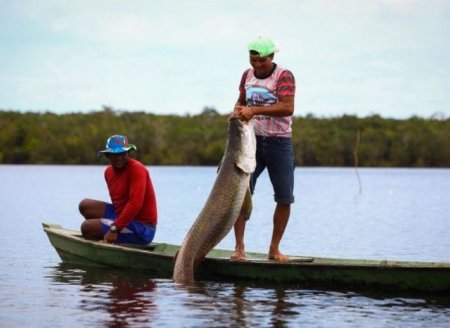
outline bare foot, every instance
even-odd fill
[[[232,254],[230,258],[235,261],[244,261],[245,259],[245,254],[244,250],[240,249],[236,249]]]
[[[287,262],[289,261],[289,257],[282,254],[278,252],[279,253],[273,254],[269,254],[268,257],[269,260],[273,260],[279,262]]]

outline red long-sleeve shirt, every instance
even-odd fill
[[[105,178],[108,188],[111,200],[116,210],[117,218],[114,224],[121,230],[134,219],[145,224],[157,225],[157,213],[156,198],[149,172],[143,164],[136,160],[129,158],[125,167],[120,169],[115,169],[111,166],[108,166],[105,171]]]

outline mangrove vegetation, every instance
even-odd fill
[[[201,114],[180,116],[174,115],[158,115],[142,112],[116,111],[105,106],[102,110],[88,113],[73,113],[65,114],[7,111],[0,111],[0,164],[105,164],[104,160],[98,158],[97,151],[104,148],[106,139],[112,134],[122,134],[128,136],[130,142],[136,144],[139,150],[132,155],[147,165],[217,165],[222,157],[226,141],[227,127],[227,115],[220,115],[212,108],[205,108]],[[426,119],[417,117],[401,120],[383,118],[377,115],[361,118],[349,115],[330,118],[319,118],[312,115],[294,117],[293,128],[293,143],[295,152],[296,166],[335,166],[344,167],[357,165],[361,167],[450,167],[450,118],[443,117]]]

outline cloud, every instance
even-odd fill
[[[237,97],[237,86],[243,70],[248,67],[246,48],[248,41],[259,34],[273,38],[280,49],[275,61],[294,72],[298,85],[298,113],[312,112],[331,113],[348,110],[362,112],[377,110],[393,115],[409,111],[429,112],[448,107],[450,99],[443,90],[449,85],[450,67],[450,46],[447,42],[450,18],[448,1],[379,0],[375,1],[279,0],[275,9],[270,0],[238,0],[220,1],[194,0],[187,2],[166,1],[160,2],[137,0],[130,2],[116,0],[76,1],[36,0],[19,0],[0,2],[0,100],[0,107],[25,108],[47,108],[59,111],[90,109],[106,104],[116,107],[146,109],[157,112],[200,112],[205,105],[212,106],[225,113],[231,108]],[[406,109],[397,110],[399,103]]]

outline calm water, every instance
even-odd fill
[[[0,166],[0,218],[2,225],[0,263],[0,327],[78,327],[82,326],[105,327],[267,327],[450,327],[450,297],[424,297],[381,293],[363,294],[354,292],[309,290],[294,286],[274,286],[202,281],[187,289],[174,285],[171,280],[152,277],[145,273],[77,266],[62,263],[41,228],[41,222],[59,223],[68,228],[78,229],[81,221],[77,208],[78,201],[84,197],[108,199],[101,166]],[[284,253],[313,256],[433,261],[450,261],[450,169],[359,169],[362,193],[354,169],[296,168],[296,201],[282,245]],[[171,167],[149,167],[158,197],[160,221],[155,241],[180,244],[204,204],[215,178],[215,168]],[[265,175],[258,183],[254,201],[254,211],[246,232],[247,250],[266,252],[270,238],[273,207],[271,187]],[[234,242],[230,233],[218,246],[233,249]]]

